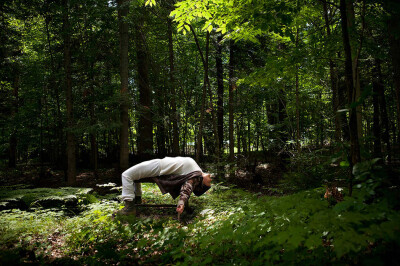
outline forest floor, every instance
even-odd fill
[[[260,164],[256,169],[251,172],[244,169],[236,169],[232,174],[225,174],[224,178],[217,178],[213,181],[217,182],[223,179],[223,183],[228,183],[252,192],[260,193],[264,195],[282,195],[283,191],[279,192],[275,189],[282,177],[285,171],[282,166],[271,164]],[[65,177],[64,171],[58,170],[54,170],[48,167],[44,167],[44,170],[40,173],[39,167],[20,166],[15,169],[4,171],[0,171],[0,183],[2,187],[13,186],[23,184],[27,187],[33,187],[37,188],[41,187],[56,188],[68,186]],[[121,186],[121,179],[120,175],[116,169],[99,169],[96,174],[92,170],[86,169],[82,169],[77,172],[75,187],[83,187],[96,189],[98,185],[103,184],[114,183]]]
[[[7,176],[20,176],[0,187],[0,201],[5,199],[7,194],[26,202],[25,209],[9,209],[0,212],[0,265],[40,264],[83,265],[106,264],[110,265],[161,264],[237,264],[241,265],[290,264],[364,264],[368,263],[394,265],[399,265],[400,230],[399,187],[384,188],[376,182],[380,178],[371,174],[375,181],[355,188],[353,197],[346,197],[340,202],[324,198],[325,187],[307,189],[292,193],[286,193],[277,186],[257,184],[255,176],[242,171],[236,171],[236,179],[229,184],[216,182],[212,189],[203,196],[189,199],[195,212],[183,214],[179,220],[174,208],[140,208],[137,216],[112,218],[112,213],[124,206],[119,199],[120,192],[115,191],[110,194],[94,193],[82,188],[58,188],[65,185],[62,173],[50,172],[54,179],[37,180],[32,172],[17,172],[13,173],[8,172]],[[100,171],[98,179],[85,170],[76,179],[84,187],[95,188],[97,183],[106,184],[119,177],[113,170]],[[151,204],[175,204],[169,195],[162,195],[155,184],[143,184],[143,202]],[[41,197],[47,199],[49,194],[67,200],[65,204],[50,207],[37,199]],[[279,169],[269,168],[270,173],[276,173]],[[68,205],[71,199],[75,200],[73,205]],[[2,172],[1,181],[6,179]],[[29,184],[24,187],[16,184]]]

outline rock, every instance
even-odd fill
[[[118,191],[117,185],[114,183],[110,183],[112,182],[105,184],[96,184],[96,186],[95,191],[100,195],[104,195],[108,194],[117,193]]]
[[[4,200],[0,202],[0,211],[7,210],[15,209],[19,209],[24,210],[28,208],[24,202],[20,199],[2,199]]]
[[[68,208],[76,207],[78,203],[78,199],[77,196],[73,195],[69,195],[62,197],[56,196],[52,196],[40,199],[32,203],[32,206],[36,206],[46,208],[52,208],[56,207],[60,208],[60,207],[64,206]]]

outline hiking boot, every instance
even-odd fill
[[[136,215],[136,209],[135,202],[133,201],[124,201],[125,205],[124,208],[114,213],[117,215]]]

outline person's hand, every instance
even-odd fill
[[[176,209],[176,211],[179,213],[177,214],[181,214],[182,213],[184,209],[184,205],[179,205]]]

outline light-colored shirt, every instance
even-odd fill
[[[188,157],[166,157],[160,160],[160,175],[168,175],[172,174],[179,175],[183,175],[188,174],[195,171],[202,171],[198,164],[192,158]]]

